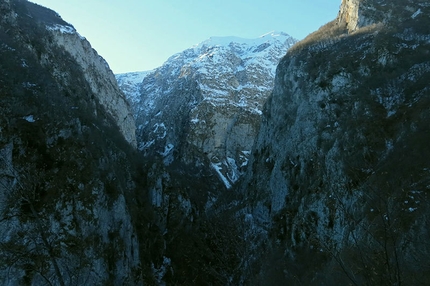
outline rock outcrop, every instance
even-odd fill
[[[429,269],[425,262],[430,249],[426,243],[429,237],[426,224],[430,216],[430,206],[428,202],[430,176],[428,163],[430,157],[428,125],[430,102],[430,86],[427,79],[430,74],[429,16],[430,6],[423,1],[398,1],[343,1],[339,18],[321,29],[290,50],[278,67],[273,94],[265,104],[264,117],[241,189],[249,203],[243,218],[250,226],[246,234],[247,240],[254,248],[246,257],[256,259],[260,272],[249,280],[278,285],[287,282],[299,285],[337,285],[351,283],[355,285],[387,283],[393,285],[422,283],[428,280]],[[258,273],[255,267],[249,274]]]
[[[120,85],[128,97],[134,110],[136,120],[139,149],[148,155],[158,154],[165,158],[165,163],[170,164],[174,159],[191,164],[201,164],[208,159],[211,165],[228,188],[238,180],[246,165],[251,148],[259,128],[262,106],[272,90],[276,66],[279,60],[296,41],[285,33],[272,33],[253,40],[234,38],[212,38],[192,48],[173,56],[162,66],[147,74],[141,83],[134,84],[126,79],[137,75],[135,74],[117,76]]]
[[[419,15],[422,11],[428,7],[428,3],[425,1],[407,0],[405,1],[397,0],[389,2],[388,1],[358,0],[342,0],[342,3],[337,20],[340,25],[345,25],[349,33],[354,32],[364,27],[379,23],[389,25],[397,23],[401,23],[409,20],[411,17],[414,18]]]

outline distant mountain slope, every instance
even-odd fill
[[[142,83],[143,79],[149,74],[153,71],[142,71],[140,72],[134,72],[119,74],[115,75],[117,81],[122,91],[126,94],[127,98],[127,100],[131,102],[135,102],[139,100],[140,96],[140,90]]]
[[[279,61],[296,41],[287,34],[273,32],[256,39],[243,39],[235,37],[214,37],[169,58],[166,63],[146,75],[133,73],[117,76],[117,80],[132,106],[136,120],[139,149],[145,153],[165,157],[165,164],[170,164],[174,159],[189,163],[196,161],[201,163],[207,159],[227,188],[237,181],[247,163],[249,153],[259,128],[262,106],[272,90],[276,67]],[[134,79],[144,75],[143,81],[137,84]]]

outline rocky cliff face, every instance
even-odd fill
[[[355,285],[386,283],[392,285],[425,283],[428,279],[428,267],[425,262],[430,250],[425,241],[429,239],[427,222],[430,216],[428,200],[430,189],[428,130],[430,96],[428,78],[430,74],[429,51],[429,5],[423,1],[408,1],[407,5],[398,1],[343,1],[339,18],[321,29],[289,51],[278,67],[273,94],[265,104],[264,117],[241,189],[250,203],[243,217],[250,226],[246,236],[257,251],[250,251],[249,257],[258,259],[260,275],[253,276],[252,281],[271,281],[272,285],[280,285],[286,281],[296,284],[320,284],[335,285],[351,283]],[[343,32],[345,22],[348,26],[347,33]],[[259,272],[254,268],[249,274]]]
[[[38,56],[40,64],[53,70],[51,72],[60,85],[70,85],[71,80],[68,76],[68,71],[65,66],[51,60],[55,57],[54,52],[59,49],[70,55],[73,61],[76,61],[85,78],[86,83],[91,89],[91,93],[113,118],[118,126],[125,139],[133,145],[136,145],[134,120],[130,112],[130,108],[121,91],[119,90],[114,76],[105,60],[91,47],[88,41],[77,33],[73,26],[65,22],[56,14],[49,15],[40,7],[35,7],[29,17],[39,17],[39,24],[44,25],[49,35],[45,35],[50,41],[42,41],[44,49],[43,53],[36,48],[32,43],[26,43],[25,47],[29,49]],[[10,35],[14,32],[15,40],[19,38],[23,41],[28,41],[26,31],[21,29],[29,27],[21,27],[22,21],[20,23],[20,11],[16,12],[11,7],[17,1],[3,1],[2,5],[5,15],[1,21],[6,25],[8,25],[9,29],[6,34]],[[42,22],[40,18],[44,19]]]
[[[145,252],[139,245],[138,240],[141,234],[137,230],[136,217],[133,213],[145,192],[136,192],[142,186],[136,179],[138,167],[133,161],[136,156],[130,144],[134,142],[133,121],[123,119],[129,114],[128,107],[115,83],[114,77],[103,61],[77,33],[54,12],[26,1],[0,1],[0,112],[0,234],[0,285],[43,285],[128,284],[144,275],[138,270],[145,264],[150,276],[150,261],[142,262],[140,254]],[[112,104],[117,104],[119,109],[113,109]]]
[[[246,165],[254,139],[259,128],[262,106],[272,90],[275,70],[278,62],[295,40],[284,33],[272,33],[253,40],[234,38],[212,38],[192,48],[173,56],[161,67],[147,74],[141,82],[132,81],[138,74],[117,75],[119,84],[127,95],[133,107],[138,128],[139,149],[147,154],[164,156],[166,165],[175,160],[201,165],[207,160],[228,188],[236,182]]]
[[[388,25],[404,22],[416,17],[422,12],[421,8],[425,9],[429,4],[424,1],[409,0],[405,1],[396,0],[391,2],[385,1],[379,1],[347,0],[342,0],[342,2],[337,21],[341,25],[346,25],[348,32],[354,32],[361,28],[375,24],[382,23]]]
[[[52,35],[53,44],[63,49],[71,55],[74,60],[78,63],[92,92],[96,96],[100,103],[115,120],[121,132],[126,140],[133,145],[136,145],[135,130],[135,123],[132,115],[130,111],[130,107],[119,89],[115,78],[106,61],[101,57],[97,53],[86,39],[80,36],[72,26],[68,24],[48,24],[47,29]],[[50,65],[49,55],[45,55],[43,64]],[[55,72],[59,79],[65,71],[57,70]]]

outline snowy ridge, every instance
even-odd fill
[[[201,73],[209,73],[207,67],[223,63],[225,63],[225,53],[231,52],[239,57],[243,60],[243,65],[237,67],[237,72],[245,70],[247,67],[256,66],[266,67],[270,71],[272,76],[274,76],[277,64],[280,59],[279,55],[284,55],[289,48],[297,41],[286,33],[280,32],[272,32],[255,39],[249,39],[237,37],[212,37],[205,41],[183,52],[176,54],[169,58],[165,64],[172,62],[172,63],[179,64],[184,67],[188,66],[199,67]],[[229,72],[228,68],[220,66],[220,71]]]
[[[62,34],[67,34],[71,35],[75,34],[82,40],[86,40],[86,38],[80,35],[74,27],[70,25],[66,25],[54,24],[55,25],[50,25],[46,26],[46,29],[51,32],[56,31],[60,32]]]
[[[287,34],[283,32],[278,32],[274,31],[269,33],[268,33],[254,39],[250,39],[231,36],[229,37],[212,37],[207,40],[202,42],[198,44],[193,47],[196,51],[196,53],[207,47],[224,46],[228,46],[232,44],[236,44],[245,45],[249,47],[258,46],[262,44],[276,41],[283,42],[287,41],[292,38]]]
[[[236,37],[213,37],[193,47],[171,57],[159,68],[152,71],[158,78],[162,77],[165,81],[163,85],[157,80],[152,79],[142,83],[143,90],[141,94],[150,95],[142,98],[141,106],[152,108],[152,103],[156,98],[171,91],[171,83],[179,78],[191,76],[197,80],[205,101],[228,104],[244,107],[248,106],[250,111],[260,113],[262,106],[260,98],[248,95],[258,92],[260,96],[271,91],[277,65],[279,61],[296,40],[284,32],[271,32],[254,39],[248,39]],[[137,103],[139,95],[139,88],[135,83],[134,78],[141,76],[146,76],[152,72],[138,74],[134,73],[116,75],[121,87],[125,84],[125,88],[134,86],[130,92],[126,92],[130,100]],[[239,99],[231,99],[232,92],[242,95]]]
[[[50,31],[59,31],[64,34],[73,34],[77,33],[75,29],[71,26],[68,26],[56,24],[52,26],[47,26],[47,29]]]
[[[134,103],[139,102],[140,94],[140,87],[142,84],[143,79],[149,74],[153,71],[142,71],[140,72],[134,72],[118,74],[115,75],[117,81],[122,91],[126,94],[129,101]]]

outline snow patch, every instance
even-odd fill
[[[260,109],[256,108],[252,108],[250,111],[254,114],[262,115],[263,113]]]
[[[21,65],[24,69],[25,68],[29,67],[25,60],[26,59],[21,59]]]
[[[76,34],[76,30],[71,26],[68,26],[56,24],[52,26],[46,26],[47,30],[52,31],[58,31],[62,33],[63,34]]]
[[[152,141],[144,142],[140,143],[138,149],[141,151],[145,149],[150,147],[151,146],[155,143],[155,140],[150,140]]]
[[[200,119],[199,119],[197,114],[196,118],[192,118],[191,121],[191,123],[196,124],[200,122]]]
[[[167,129],[164,123],[155,123],[153,127],[154,127],[153,131],[151,132],[156,133],[157,133],[157,138],[160,139],[164,139],[166,137],[167,133]],[[159,133],[163,132],[162,133],[162,134]],[[160,130],[163,129],[162,131]]]
[[[421,9],[419,9],[410,17],[413,19],[414,19],[419,15],[422,13]]]
[[[229,180],[234,183],[239,179],[239,171],[236,162],[233,158],[227,157],[227,164],[230,170],[227,175]]]
[[[159,154],[163,156],[164,157],[165,157],[170,154],[174,147],[174,145],[169,143],[169,144],[166,145],[164,151],[165,152],[160,152]]]
[[[33,115],[29,115],[22,118],[28,122],[33,123],[37,121],[35,120]]]
[[[31,89],[37,86],[37,84],[35,84],[28,82],[24,82],[23,84],[22,82],[22,86],[27,89]]]
[[[241,168],[242,168],[248,165],[249,157],[251,153],[250,151],[245,150],[240,153],[243,153],[239,155],[240,157],[240,161],[241,159],[242,163],[240,167]]]
[[[222,163],[211,163],[212,168],[216,171],[223,182],[227,189],[231,189],[232,186],[231,185],[228,179],[223,175],[221,171],[222,169]]]

